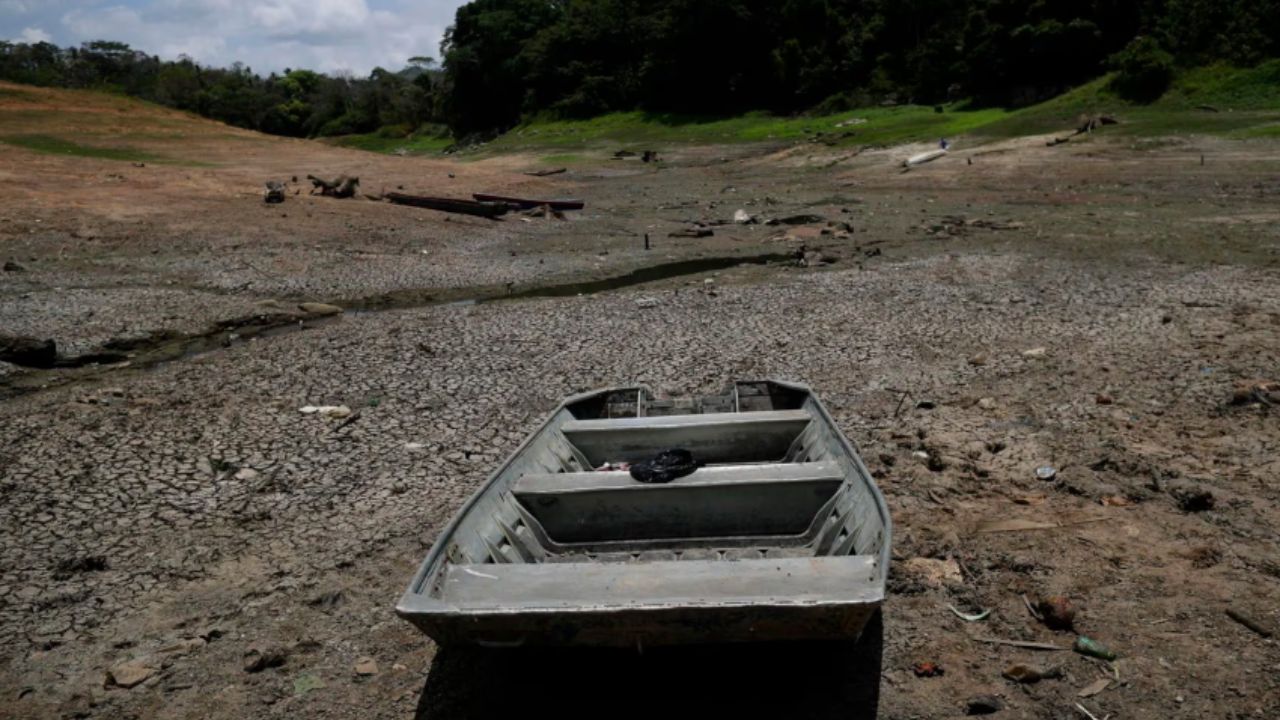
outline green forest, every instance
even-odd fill
[[[786,115],[900,103],[931,104],[966,101],[973,107],[1019,107],[1041,101],[1107,73],[1114,73],[1110,89],[1131,101],[1146,102],[1159,98],[1179,71],[1217,62],[1246,68],[1280,54],[1280,0],[475,0],[459,8],[439,50],[440,64],[423,55],[396,72],[378,68],[365,78],[326,75],[298,68],[262,77],[246,67],[206,68],[189,59],[165,61],[117,42],[99,41],[68,49],[47,44],[0,43],[0,79],[40,85],[116,91],[239,126],[276,134],[311,137],[378,132],[390,137],[448,129],[454,137],[491,136],[531,118],[582,118],[629,110],[717,117],[757,110]]]

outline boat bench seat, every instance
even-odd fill
[[[542,526],[551,540],[567,543],[721,537],[799,535],[806,531],[823,505],[837,492],[845,479],[840,464],[834,461],[822,462],[708,466],[665,484],[643,484],[621,471],[542,474],[526,474],[513,483],[512,494]]]
[[[821,556],[801,558],[771,558],[740,560],[694,560],[608,563],[598,562],[551,564],[475,564],[451,565],[446,569],[438,598],[460,611],[504,613],[514,610],[559,609],[662,608],[673,604],[714,606],[775,603],[788,605],[831,602],[879,602],[881,595],[874,556]]]
[[[734,413],[715,413],[614,419],[568,420],[560,426],[561,433],[596,467],[608,462],[637,462],[649,459],[665,449],[682,448],[691,451],[697,461],[708,463],[778,461],[783,459],[795,438],[802,432],[812,417],[807,410],[787,410]]]

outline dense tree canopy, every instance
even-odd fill
[[[438,119],[440,104],[439,71],[429,57],[412,58],[407,69],[394,74],[378,67],[366,78],[334,77],[307,70],[289,70],[263,78],[238,63],[227,69],[204,67],[187,58],[166,62],[118,42],[96,41],[64,49],[48,43],[25,44],[0,42],[0,79],[38,85],[116,91],[239,126],[279,135],[306,136],[368,132],[390,126],[408,130]]]
[[[1148,83],[1162,74],[1150,66],[1168,55],[1176,62],[1193,65],[1219,59],[1246,65],[1276,55],[1280,41],[1280,0],[476,0],[461,8],[443,47],[449,121],[463,131],[514,125],[522,117],[546,111],[573,116],[632,109],[699,114],[727,114],[755,108],[789,113],[823,104],[833,107],[892,100],[932,103],[960,97],[1007,105],[1034,102],[1115,68],[1141,70]],[[1145,40],[1124,57],[1117,56],[1139,37]]]
[[[291,69],[264,78],[237,64],[229,69],[205,68],[188,59],[165,62],[117,42],[97,41],[66,50],[47,43],[0,43],[0,78],[41,85],[115,90],[238,125],[278,134],[306,136],[367,132],[389,127],[405,133],[426,123],[446,121],[457,135],[503,130],[536,113],[578,117],[625,109],[718,116],[758,109],[789,113],[818,107],[829,110],[887,101],[934,103],[963,97],[982,103],[1017,105],[1037,101],[1115,69],[1115,89],[1139,101],[1160,96],[1177,68],[1221,60],[1246,66],[1280,54],[1280,0],[473,0],[459,9],[442,45],[443,67],[426,57],[411,58],[407,69],[394,73],[380,68],[361,79]]]

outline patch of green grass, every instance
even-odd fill
[[[785,142],[820,137],[843,144],[887,145],[961,134],[1008,115],[1007,111],[996,109],[972,110],[950,105],[940,113],[930,106],[899,106],[887,108],[878,107],[823,116],[780,117],[759,112],[728,118],[717,118],[642,112],[613,113],[586,120],[534,120],[517,128],[484,147],[488,151],[504,151],[538,147],[575,148],[611,143],[623,149],[640,150],[655,144],[703,144],[776,141]]]
[[[172,161],[162,156],[128,147],[106,147],[82,145],[72,141],[46,135],[12,135],[0,137],[0,141],[29,150],[51,154],[114,160],[122,161],[163,163]]]
[[[394,153],[402,150],[410,155],[418,155],[439,153],[454,143],[451,137],[432,135],[419,135],[411,137],[386,137],[376,132],[374,133],[339,136],[325,139],[324,141],[338,146],[380,153]]]

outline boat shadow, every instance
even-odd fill
[[[417,707],[416,720],[440,720],[532,717],[585,718],[647,717],[655,720],[684,716],[751,718],[840,718],[846,720],[877,718],[883,649],[883,627],[879,612],[870,620],[859,642],[803,642],[658,648],[643,651],[576,648],[529,648],[510,650],[485,650],[477,648],[445,648],[436,654]]]

